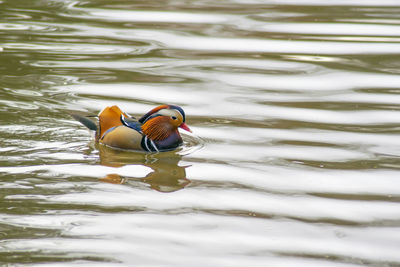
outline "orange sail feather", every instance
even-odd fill
[[[118,106],[114,105],[114,106],[104,108],[98,115],[99,119],[99,124],[100,128],[98,132],[98,136],[96,136],[97,141],[98,140],[103,136],[106,131],[113,127],[123,125],[122,121],[121,120],[121,115],[122,115],[127,118],[129,117],[126,113],[122,112],[120,108]]]

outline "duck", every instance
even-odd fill
[[[185,113],[183,109],[177,105],[167,104],[163,104],[152,109],[137,120],[133,117],[124,112],[116,105],[106,107],[97,114],[98,122],[94,122],[89,116],[84,116],[77,114],[70,114],[75,119],[91,130],[95,131],[95,141],[101,144],[115,149],[132,150],[148,152],[161,152],[174,150],[184,143],[178,129],[180,128],[189,132],[192,132],[185,122]]]

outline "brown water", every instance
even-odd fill
[[[305,0],[144,1],[126,0],[109,1],[3,0],[0,4],[0,205],[0,261],[2,265],[99,266],[400,266],[400,2],[396,0],[337,0],[327,1]],[[95,146],[90,133],[69,116],[68,112],[96,113],[107,105],[116,104],[132,115],[139,115],[162,103],[175,103],[185,108],[188,124],[196,135],[184,135],[185,146],[176,152],[147,155],[138,153],[123,153]]]

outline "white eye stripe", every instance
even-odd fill
[[[181,115],[182,119],[184,118],[183,114],[178,110],[175,110]]]
[[[164,116],[168,116],[173,118],[174,117],[179,118],[183,120],[184,118],[183,114],[178,110],[176,109],[164,109],[157,113]]]

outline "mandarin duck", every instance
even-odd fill
[[[87,117],[75,114],[71,114],[74,118],[91,130],[96,131],[95,138],[96,142],[110,147],[119,149],[136,150],[150,152],[159,152],[172,150],[180,146],[183,142],[178,130],[178,127],[190,132],[192,132],[185,123],[185,113],[181,107],[174,105],[161,105],[153,109],[137,120],[122,111],[119,107],[114,105],[114,106],[104,108],[98,115],[98,125]]]

